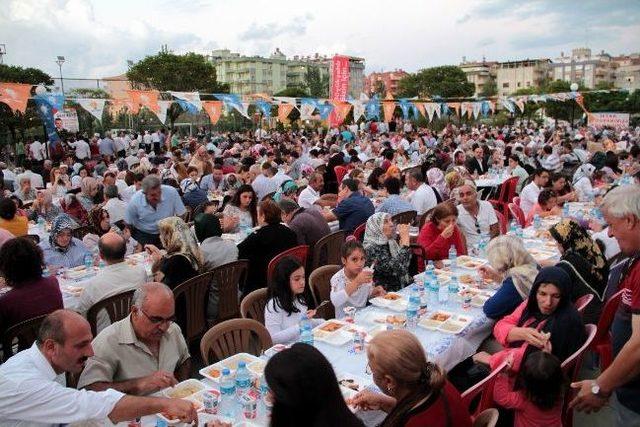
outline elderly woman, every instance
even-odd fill
[[[384,427],[417,426],[446,427],[444,426],[470,427],[472,423],[468,410],[456,388],[448,382],[442,369],[432,362],[428,362],[422,345],[412,333],[404,330],[393,330],[379,333],[371,341],[367,349],[368,366],[374,382],[382,393],[365,390],[359,393],[351,399],[350,404],[361,410],[382,410],[388,414],[380,426]]]
[[[100,186],[98,182],[95,178],[91,177],[87,177],[82,179],[80,189],[81,187],[81,192],[77,195],[77,199],[85,210],[85,211],[90,212],[95,205],[94,199],[99,192]]]
[[[14,192],[14,195],[24,202],[31,201],[36,198],[36,191],[32,188],[31,183],[31,179],[27,176],[22,176],[19,180],[19,189]]]
[[[586,308],[584,315],[585,323],[597,323],[604,300],[609,272],[609,267],[601,247],[595,242],[584,228],[572,219],[563,219],[550,228],[549,232],[557,244],[558,249],[561,255],[560,262],[556,265],[565,270],[570,277],[573,284],[571,297],[574,301],[578,298],[588,293],[592,294],[594,298]]]
[[[54,218],[58,216],[62,211],[59,207],[53,204],[53,198],[50,190],[38,190],[36,193],[36,199],[33,203],[31,210],[31,214],[33,219],[43,218],[47,222],[52,222]]]
[[[0,228],[5,229],[17,237],[26,235],[28,232],[28,220],[26,216],[17,215],[17,207],[13,200],[9,198],[4,198],[0,200]]]
[[[83,243],[88,249],[92,251],[98,247],[98,243],[101,236],[110,231],[111,227],[111,223],[109,213],[104,209],[96,206],[89,214],[89,224],[92,228],[91,232],[85,235],[83,239]]]
[[[150,253],[154,263],[152,268],[155,280],[164,283],[172,289],[199,274],[203,266],[202,255],[195,238],[186,223],[180,218],[175,216],[160,220],[158,223],[161,242],[166,251],[165,255],[155,246],[148,243],[145,247]]]
[[[363,244],[369,265],[374,265],[374,279],[375,283],[382,286],[388,291],[396,291],[410,284],[412,280],[409,276],[408,270],[412,254],[410,248],[408,225],[404,224],[398,225],[399,243],[395,239],[396,230],[389,214],[385,213],[374,213],[367,221]]]
[[[535,261],[525,248],[521,240],[515,236],[501,235],[491,240],[487,248],[487,257],[490,264],[479,268],[480,274],[486,279],[501,283],[500,289],[483,305],[483,311],[488,318],[497,320],[512,312],[529,296],[532,285],[538,273],[538,268]]]
[[[78,224],[67,214],[60,214],[53,222],[48,241],[43,239],[39,244],[43,252],[45,265],[47,265],[52,272],[56,271],[60,268],[70,268],[82,265],[87,254],[91,254],[90,252],[79,239],[72,237],[71,230],[77,228]]]

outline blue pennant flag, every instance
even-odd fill
[[[232,109],[236,109],[240,112],[244,111],[243,110],[242,102],[238,94],[214,94],[214,96],[223,102],[227,111],[231,112]]]
[[[413,106],[408,99],[404,98],[400,99],[399,100],[399,105],[401,109],[403,116],[404,120],[408,120],[411,108]]]
[[[440,104],[441,110],[443,115],[449,115],[450,113],[450,109],[446,103],[442,103]]]
[[[490,106],[489,102],[485,100],[486,101],[482,101],[481,108],[481,112],[484,117],[485,117],[489,114],[490,110]]]
[[[415,104],[411,103],[411,109],[413,112],[413,113],[415,120],[419,120],[420,116],[419,110]]]
[[[381,107],[377,96],[374,96],[366,103],[365,108],[365,116],[367,120],[372,120],[375,116],[379,121],[380,117],[380,113]]]
[[[259,101],[255,101],[255,104],[258,109],[262,112],[263,116],[268,118],[271,117],[271,110],[272,104],[266,101],[262,100],[257,100]]]
[[[324,103],[324,104],[320,103],[316,106],[319,111],[320,116],[322,120],[327,120],[332,110],[333,112],[334,106],[328,102]]]
[[[193,104],[184,100],[177,98],[176,97],[175,102],[177,102],[182,109],[190,114],[198,114],[198,110],[196,106]]]
[[[51,142],[56,142],[61,140],[56,130],[54,119],[54,109],[46,97],[35,96],[34,99],[37,109],[39,115],[46,128],[48,140]]]
[[[63,110],[65,98],[63,94],[59,92],[46,92],[41,94],[36,94],[34,99],[46,103],[53,110],[52,114],[54,114],[58,111],[62,111]]]

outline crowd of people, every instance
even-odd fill
[[[398,121],[391,126],[362,123],[337,128],[279,132],[211,133],[185,138],[166,130],[67,136],[55,144],[30,141],[16,148],[15,164],[0,162],[0,275],[3,281],[0,297],[0,333],[25,320],[46,314],[34,345],[0,364],[0,422],[17,426],[22,421],[53,425],[106,417],[115,422],[160,412],[170,413],[187,422],[196,419],[195,409],[185,400],[143,397],[190,377],[190,351],[175,320],[185,314],[177,312],[172,289],[195,276],[240,258],[250,261],[242,296],[266,287],[265,325],[275,344],[298,340],[300,315],[304,313],[315,325],[316,308],[307,283],[307,267],[294,258],[283,258],[267,282],[268,263],[279,253],[301,244],[311,246],[338,228],[350,236],[341,250],[342,266],[331,279],[331,301],[339,318],[345,306],[364,307],[370,298],[407,287],[426,261],[440,267],[453,248],[458,256],[486,252],[488,263],[478,270],[483,277],[502,284],[482,310],[496,325],[482,350],[447,373],[428,359],[419,341],[409,331],[387,331],[373,338],[367,348],[368,368],[381,393],[361,392],[349,402],[360,410],[381,410],[387,413],[383,426],[472,425],[459,393],[507,360],[509,375],[497,379],[493,399],[512,414],[515,426],[559,425],[565,387],[560,363],[577,350],[586,340],[585,324],[597,322],[606,300],[619,289],[625,291],[612,328],[614,361],[598,378],[571,385],[578,391],[572,406],[589,412],[611,402],[618,426],[640,426],[640,262],[640,127],[621,130],[538,126],[532,123],[499,127],[450,124],[438,132]],[[362,421],[349,411],[339,391],[332,367],[320,351],[299,343],[271,358],[264,373],[274,398],[271,425],[284,426],[303,418],[311,425],[362,425]],[[496,188],[508,177],[516,177],[523,227],[547,217],[563,216],[548,231],[560,255],[560,262],[538,263],[526,249],[521,238],[505,234],[506,218],[486,199],[496,195]],[[84,265],[89,255],[105,264],[82,292],[77,313],[65,309],[56,273]],[[101,300],[128,290],[135,290],[130,316],[111,325],[105,312],[98,317],[97,336],[93,337],[85,316],[88,309]],[[582,221],[562,215],[564,205],[574,201],[599,203],[602,219]],[[393,223],[393,215],[416,211],[417,237],[412,245],[409,225]],[[152,280],[140,265],[127,264],[126,256],[144,251],[152,258]],[[208,322],[215,323],[218,311],[218,295],[213,285],[205,303]],[[573,303],[588,293],[594,297],[584,314],[580,314]],[[77,375],[77,390],[65,386],[64,373]],[[33,225],[48,229],[42,240],[28,231]]]

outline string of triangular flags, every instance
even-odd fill
[[[177,103],[186,113],[197,114],[203,110],[209,117],[212,124],[216,124],[224,112],[236,111],[250,120],[249,109],[250,105],[265,118],[271,118],[273,107],[277,107],[277,119],[284,122],[295,108],[299,110],[301,120],[311,120],[316,113],[321,120],[327,120],[332,112],[337,124],[343,123],[352,110],[355,123],[363,116],[368,120],[392,120],[398,106],[404,120],[417,119],[422,115],[430,122],[435,118],[452,115],[473,119],[495,113],[498,106],[511,113],[524,112],[526,103],[563,102],[574,99],[585,112],[583,93],[574,92],[490,98],[482,100],[448,102],[444,99],[420,100],[416,98],[386,99],[381,100],[375,95],[370,98],[363,94],[359,99],[351,98],[345,101],[317,98],[272,97],[264,94],[247,95],[229,94],[208,94],[196,92],[181,92],[173,91],[165,92],[173,98],[169,100],[161,100],[161,92],[154,90],[128,90],[125,97],[117,99],[65,98],[61,93],[46,92],[42,94],[31,96],[32,85],[16,83],[0,83],[0,102],[7,104],[12,111],[26,112],[28,99],[34,99],[38,108],[42,109],[42,105],[47,105],[52,109],[62,109],[65,101],[75,102],[97,119],[101,120],[106,107],[111,114],[125,110],[136,115],[143,107],[154,113],[163,124],[166,120],[167,111],[173,103]],[[212,96],[218,100],[201,100],[201,95]],[[617,90],[598,90],[588,92],[611,92]]]

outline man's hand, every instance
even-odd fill
[[[577,396],[571,401],[569,406],[579,411],[589,413],[598,411],[608,403],[608,397],[594,395],[591,391],[594,381],[592,380],[586,380],[570,384],[571,388],[579,390]]]
[[[190,424],[194,423],[197,425],[198,418],[196,409],[191,401],[181,399],[167,399],[162,413],[170,419],[179,419],[181,422]]]
[[[152,393],[168,387],[171,387],[177,384],[177,381],[172,373],[167,372],[163,371],[156,371],[150,375],[143,377],[138,380],[137,390],[138,394],[144,395]]]

